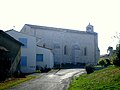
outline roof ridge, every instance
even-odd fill
[[[38,27],[45,28],[53,29],[62,30],[75,30],[73,29],[61,28],[56,27],[44,26],[36,25],[28,24],[24,24],[31,27],[32,28]],[[79,31],[81,30],[77,30],[75,31]]]
[[[47,30],[60,31],[64,31],[74,33],[79,33],[92,34],[98,34],[96,32],[92,33],[91,33],[84,31],[77,30],[71,29],[59,28],[54,27],[42,26],[29,24],[24,24],[26,25],[32,27],[30,28],[41,29]]]
[[[26,34],[15,30],[14,29],[12,29],[10,30],[4,31],[7,32],[13,31],[18,33],[21,34],[28,36],[34,37],[37,38],[35,36]]]

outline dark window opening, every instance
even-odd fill
[[[87,48],[84,48],[84,56],[88,55],[87,54]]]
[[[36,61],[43,61],[43,54],[36,54]]]
[[[65,44],[64,49],[64,55],[67,55],[67,46]]]

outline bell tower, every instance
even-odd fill
[[[93,33],[94,32],[94,28],[91,24],[90,26],[90,22],[89,24],[86,28],[86,32],[90,32]]]

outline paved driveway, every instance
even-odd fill
[[[21,84],[18,86],[12,88],[9,90],[66,90],[70,82],[72,76],[73,77],[75,75],[79,75],[83,73],[85,73],[85,69],[62,69],[58,71],[56,71],[49,73],[43,74],[41,77],[41,74],[38,74],[39,77],[33,80],[31,80],[22,84]]]

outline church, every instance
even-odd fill
[[[95,31],[94,33],[94,27],[89,23],[90,24],[86,27],[86,31],[75,30],[59,28],[50,27],[42,26],[27,24],[24,25],[20,32],[28,35],[36,37],[36,42],[37,46],[43,47],[44,48],[48,48],[53,53],[54,63],[55,64],[60,64],[71,63],[76,64],[80,63],[91,64],[97,64],[97,60],[98,62],[100,52],[98,46],[98,35]]]

